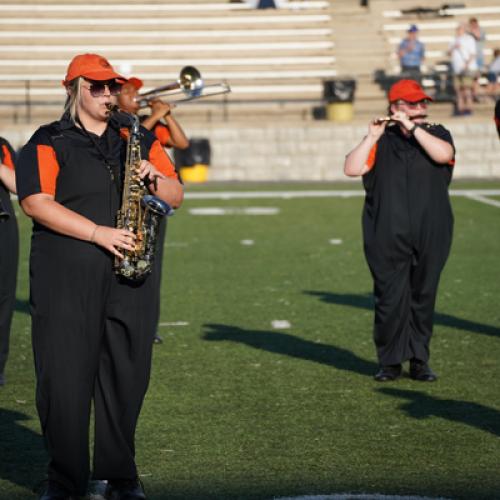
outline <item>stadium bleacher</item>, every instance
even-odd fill
[[[207,84],[227,80],[231,86],[232,93],[195,101],[179,107],[176,113],[186,123],[214,123],[226,121],[301,121],[314,119],[313,109],[323,103],[323,84],[326,79],[356,79],[355,117],[363,121],[385,109],[385,93],[373,78],[377,70],[397,75],[398,67],[395,49],[410,23],[418,23],[421,38],[426,44],[428,69],[446,58],[445,52],[457,22],[476,15],[487,33],[486,60],[494,47],[500,44],[500,9],[494,0],[475,0],[467,3],[465,8],[449,7],[443,10],[436,1],[402,0],[396,4],[389,0],[373,0],[366,6],[354,0],[281,0],[279,9],[256,10],[249,3],[224,0],[178,0],[174,3],[157,0],[148,0],[142,4],[134,0],[73,1],[65,0],[21,0],[16,3],[4,3],[0,20],[0,122],[5,123],[41,123],[59,116],[64,98],[64,90],[60,84],[69,61],[77,52],[102,52],[122,73],[140,76],[145,82],[145,91],[177,79],[181,68],[186,65],[197,66]],[[437,111],[448,117],[451,109],[448,104]],[[424,15],[414,12],[416,4],[428,12]]]
[[[0,116],[13,120],[40,119],[57,114],[64,99],[64,91],[59,85],[69,60],[77,53],[94,52],[103,54],[122,72],[139,76],[145,81],[145,90],[177,80],[181,68],[186,65],[196,65],[207,83],[228,80],[232,88],[231,94],[201,101],[182,110],[183,114],[222,113],[222,106],[213,106],[210,101],[230,103],[237,115],[249,102],[256,111],[268,104],[270,108],[283,109],[289,100],[310,107],[310,102],[322,98],[322,80],[336,76],[330,5],[328,1],[293,1],[280,3],[280,9],[257,10],[244,3],[233,3],[219,0],[186,2],[173,4],[150,1],[143,4],[108,0],[100,3],[55,1],[42,3],[24,2],[3,5],[0,23],[0,87],[1,99]]]

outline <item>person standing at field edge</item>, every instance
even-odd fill
[[[10,197],[10,193],[16,193],[16,185],[14,165],[15,154],[10,144],[4,139],[0,137],[0,240],[2,247],[0,254],[0,387],[6,383],[4,371],[8,356],[11,324],[15,305],[16,292],[19,242],[18,228],[13,206]]]
[[[362,176],[366,194],[362,219],[365,256],[373,278],[375,303],[374,338],[380,368],[374,379],[379,382],[394,381],[402,375],[402,362],[410,360],[410,378],[428,383],[438,378],[429,366],[429,348],[433,326],[433,317],[439,280],[450,250],[452,240],[453,216],[448,191],[454,165],[455,149],[450,132],[441,125],[427,122],[427,103],[432,100],[415,80],[400,80],[389,89],[389,116],[385,119],[375,119],[370,122],[367,136],[345,157],[344,172],[347,176]]]

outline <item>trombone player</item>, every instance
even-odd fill
[[[148,101],[148,106],[152,109],[150,114],[141,119],[141,125],[153,132],[164,147],[183,149],[189,148],[189,141],[181,126],[174,117],[172,113],[173,106],[158,97],[155,97]],[[143,86],[143,81],[135,77],[130,77],[122,87],[121,93],[118,97],[118,104],[121,110],[132,114],[136,114],[140,111],[139,95],[139,91]]]
[[[153,132],[163,147],[185,149],[189,147],[189,141],[182,128],[172,114],[173,106],[157,97],[147,101],[152,113],[141,118],[142,126]],[[158,325],[160,313],[160,302],[163,253],[167,222],[165,217],[160,224],[156,260],[151,279],[155,282],[154,310],[152,313],[156,320],[153,341],[158,344],[163,341],[158,332]],[[132,76],[122,86],[121,92],[118,98],[118,106],[122,111],[136,115],[140,111],[139,96],[139,91],[143,86],[142,80]]]

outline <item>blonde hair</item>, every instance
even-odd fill
[[[80,101],[81,97],[81,86],[82,78],[78,77],[73,80],[66,86],[68,93],[64,108],[65,113],[69,112],[71,118],[74,123],[78,117],[77,110],[77,105]]]

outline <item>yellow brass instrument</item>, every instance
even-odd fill
[[[379,125],[385,122],[389,122],[388,123],[393,121],[393,119],[388,116],[384,117],[382,117],[378,118],[373,121],[374,124]]]
[[[175,212],[168,204],[159,198],[148,193],[147,187],[139,175],[139,169],[141,161],[139,119],[134,115],[129,115],[132,121],[127,144],[125,171],[123,182],[122,199],[121,207],[117,214],[116,228],[126,229],[134,233],[136,237],[134,250],[122,249],[123,259],[115,258],[114,268],[116,274],[135,281],[143,279],[151,272],[153,263],[160,221],[162,217],[171,215]]]
[[[199,71],[194,66],[185,66],[181,71],[178,80],[156,88],[138,95],[135,99],[141,109],[147,107],[152,100],[164,98],[168,101],[177,103],[189,101],[200,98],[223,94],[231,92],[230,86],[226,82],[222,82],[215,84],[205,85]],[[181,98],[174,97],[181,96]]]

